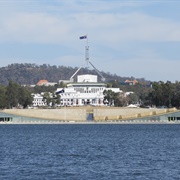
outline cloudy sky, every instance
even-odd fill
[[[88,35],[89,52],[90,60],[100,71],[108,72],[122,76],[140,78],[153,81],[180,81],[180,1],[178,0],[90,0],[0,0],[0,68],[13,63],[34,63],[39,65],[43,64],[71,66],[72,67],[79,67],[85,63],[85,48],[87,41],[78,39],[83,35]]]

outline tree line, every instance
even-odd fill
[[[157,82],[153,82],[150,87],[145,84],[141,83],[131,86],[123,86],[118,83],[108,83],[107,86],[110,87],[118,87],[123,91],[120,93],[116,93],[110,90],[104,92],[104,103],[109,105],[113,105],[119,107],[127,106],[129,104],[140,104],[141,107],[148,107],[146,106],[154,107],[152,106],[159,107],[165,107],[169,108],[174,107],[180,108],[180,82],[171,83],[170,81],[164,82],[161,81]],[[60,96],[55,95],[54,93],[58,86],[37,86],[33,87],[20,85],[12,81],[9,81],[8,86],[0,85],[0,109],[9,108],[26,108],[32,105],[32,99],[33,101],[32,93],[39,93],[44,92],[44,101],[46,101],[48,105],[54,105],[60,103]],[[126,94],[127,91],[134,92],[127,95]],[[49,94],[49,91],[53,95],[52,98]]]
[[[168,81],[165,83],[161,81],[159,82],[154,82],[152,85],[152,89],[153,89],[151,93],[150,93],[148,98],[151,100],[151,103],[156,105],[157,106],[165,106],[171,108],[171,107],[175,107],[179,108],[180,106],[180,82],[176,81],[175,83],[170,83],[172,82]]]
[[[0,85],[0,108],[2,109],[6,108],[10,108],[10,109],[14,107],[18,108],[26,108],[27,106],[32,104],[33,97],[32,99],[31,93],[28,88],[17,84],[10,80],[7,86],[3,85]]]
[[[174,107],[179,108],[180,106],[180,82],[176,81],[177,82],[173,83],[169,81],[165,82],[160,81],[158,82],[153,82],[149,87],[143,84],[139,84],[132,86],[126,86],[114,85],[114,87],[120,87],[120,89],[124,91],[121,93],[114,93],[114,92],[110,90],[108,91],[104,91],[104,101],[108,101],[110,105],[114,103],[115,106],[126,106],[129,104],[138,104],[142,107],[148,107],[146,106],[155,107],[159,107],[161,108],[165,107],[169,108]],[[123,93],[128,91],[130,91],[134,92],[126,96],[126,95]]]
[[[23,86],[12,81],[9,81],[8,85],[7,86],[3,85],[0,85],[0,107],[1,109],[8,108],[8,109],[15,108],[27,108],[27,107],[32,105],[33,99],[33,94],[41,94],[43,91],[43,101],[46,102],[47,106],[53,106],[60,103],[60,96],[54,93],[58,86],[37,86],[33,87],[27,86]]]

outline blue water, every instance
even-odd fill
[[[84,179],[89,180],[96,179],[129,180],[140,179],[144,180],[148,179],[159,180],[163,180],[180,179],[180,125],[169,124],[167,125],[139,125],[134,125],[0,125],[0,179],[16,179],[20,180],[31,179],[78,179],[76,180]]]

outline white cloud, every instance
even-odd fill
[[[59,51],[64,52],[59,54],[60,57],[49,60],[50,63],[70,66],[80,66],[84,60],[84,54],[80,55],[74,54],[71,50],[76,50],[76,53],[84,53],[83,47],[85,42],[77,41],[80,35],[88,34],[90,47],[92,44],[93,53],[92,57],[93,63],[100,70],[108,71],[123,76],[145,77],[147,79],[167,79],[170,75],[166,73],[169,69],[174,70],[171,74],[174,80],[178,75],[178,71],[177,67],[180,65],[178,61],[171,61],[162,57],[162,47],[161,52],[153,50],[148,43],[152,43],[167,42],[180,42],[180,22],[169,18],[158,16],[145,11],[140,11],[138,7],[148,6],[149,3],[146,3],[141,1],[135,2],[129,1],[125,2],[115,1],[82,1],[72,0],[68,1],[62,0],[54,0],[53,2],[41,1],[24,2],[24,1],[7,5],[6,6],[0,2],[0,43],[3,43],[44,44],[48,45],[57,44],[64,48]],[[123,51],[130,56],[117,58]],[[140,43],[145,44],[145,47],[140,46],[137,48]],[[136,49],[131,53],[132,48]],[[107,49],[111,49],[105,53]]]
[[[13,16],[6,19],[1,26],[2,27],[0,31],[1,31],[0,35],[3,40],[27,43],[31,42],[32,43],[45,43],[52,42],[56,43],[60,41],[60,40],[64,40],[68,35],[69,28],[66,22],[63,21],[63,19],[58,19],[58,18],[43,14],[37,13],[30,14],[28,13],[18,13]]]
[[[40,13],[15,13],[11,16],[6,17],[8,18],[1,19],[0,31],[0,35],[1,41],[10,41],[28,43],[63,43],[67,42],[68,43],[73,40],[72,36],[79,34],[83,31],[88,33],[98,41],[104,44],[104,42],[114,44],[121,44],[122,42],[133,41],[149,41],[153,42],[164,41],[180,41],[180,22],[173,22],[168,19],[154,17],[140,13],[133,12],[135,13],[118,14],[108,13],[101,14],[95,13],[83,13],[66,15],[56,15]]]
[[[178,21],[177,23],[161,18],[157,18],[138,13],[132,13],[130,14],[117,14],[119,15],[108,14],[98,15],[96,14],[90,17],[90,18],[87,16],[87,27],[92,28],[90,27],[94,27],[96,29],[94,33],[98,33],[99,37],[100,38],[108,41],[112,43],[118,43],[124,41],[124,42],[129,41],[156,41],[154,42],[163,41],[180,41],[180,24]],[[81,22],[85,24],[85,21]]]

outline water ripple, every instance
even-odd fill
[[[180,164],[180,135],[180,125],[0,125],[0,132],[1,141],[0,152],[0,179],[79,179],[114,179],[112,180],[120,179],[129,180],[140,179],[144,180],[149,179],[157,180],[162,179],[180,179],[180,174],[179,170]]]

